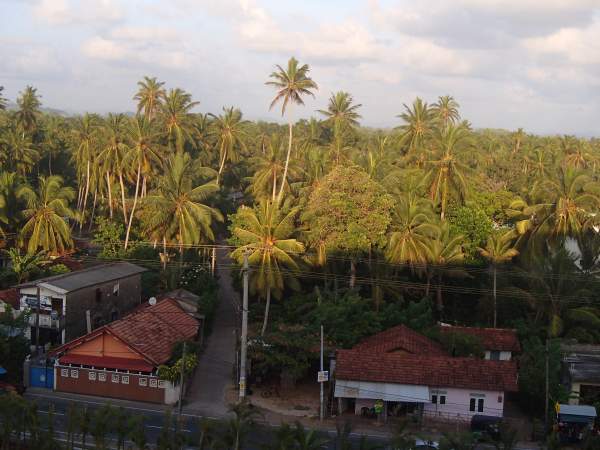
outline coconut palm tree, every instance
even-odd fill
[[[497,267],[502,264],[509,262],[519,253],[513,246],[515,238],[514,230],[511,230],[502,234],[498,233],[493,233],[488,239],[485,248],[477,248],[482,256],[489,262],[493,280],[493,327],[496,328],[497,324]]]
[[[161,119],[166,132],[170,148],[174,149],[178,152],[183,152],[184,147],[186,142],[194,143],[192,135],[194,127],[193,118],[191,110],[200,103],[192,100],[192,95],[181,89],[177,88],[171,89],[164,96],[164,101],[160,104],[161,112]]]
[[[242,450],[245,446],[249,432],[254,428],[255,424],[254,418],[258,415],[258,411],[246,402],[243,402],[229,407],[231,418],[225,423],[225,427],[220,436],[221,438],[220,447],[230,450]]]
[[[156,77],[151,77],[145,76],[143,80],[138,82],[137,84],[139,88],[133,99],[138,102],[137,109],[138,116],[142,111],[148,120],[152,120],[154,118],[161,108],[161,101],[165,96],[166,92],[164,88],[164,82],[158,81]]]
[[[529,235],[532,239],[528,242],[537,248],[536,238],[544,239],[553,238],[577,237],[593,220],[600,205],[600,197],[596,194],[599,185],[583,172],[569,167],[561,167],[550,177],[535,184],[531,192],[530,201],[523,197],[514,200],[507,211],[508,215],[516,220],[516,230],[521,236]]]
[[[210,114],[213,119],[211,126],[211,133],[216,139],[217,145],[219,149],[219,166],[217,178],[217,184],[218,184],[224,168],[226,161],[236,162],[239,157],[239,149],[245,149],[245,139],[247,135],[244,128],[247,126],[248,122],[242,119],[242,113],[239,109],[229,108],[223,108],[224,114],[217,116]]]
[[[23,213],[27,221],[21,231],[21,239],[26,242],[27,253],[33,254],[40,249],[42,249],[53,255],[60,255],[72,247],[71,232],[65,218],[73,217],[73,212],[69,207],[69,202],[74,199],[75,194],[72,188],[63,186],[63,179],[59,176],[40,176],[38,180],[38,188],[37,193],[30,185],[24,185],[19,188],[17,195],[25,201],[27,206]]]
[[[328,440],[323,438],[319,436],[315,430],[307,430],[302,423],[296,421],[293,432],[295,443],[296,445],[292,448],[299,450],[315,450],[327,448]]]
[[[127,124],[127,117],[123,114],[117,114],[109,113],[108,117],[105,119],[103,128],[104,134],[103,148],[99,153],[98,158],[100,171],[105,178],[108,197],[109,213],[111,219],[113,216],[113,206],[112,193],[113,177],[117,174],[122,189],[121,195],[124,199],[123,170],[123,161],[128,148],[125,141],[125,131]],[[124,202],[123,200],[123,209],[124,223],[128,222]]]
[[[284,212],[277,202],[270,202],[264,201],[255,209],[242,206],[238,212],[239,225],[232,231],[241,244],[232,252],[232,257],[241,264],[248,253],[248,263],[258,268],[253,273],[251,288],[253,293],[266,296],[265,312],[261,334],[265,333],[267,327],[271,297],[272,292],[279,299],[286,284],[295,289],[299,288],[297,279],[289,275],[288,271],[300,269],[295,258],[304,252],[305,248],[303,244],[292,237],[295,230],[294,223],[298,210],[294,209],[288,212]]]
[[[29,85],[22,91],[17,99],[17,104],[18,108],[15,115],[16,121],[23,133],[33,133],[37,127],[37,122],[40,115],[40,110],[41,104],[40,97],[37,92],[37,89]]]
[[[20,177],[14,172],[5,171],[0,173],[0,235],[7,231],[15,231],[18,226],[20,218],[20,208],[19,201],[17,194],[20,184]],[[1,227],[4,223],[5,228]]]
[[[410,108],[404,103],[405,112],[397,116],[406,123],[398,128],[402,131],[402,141],[408,143],[408,153],[414,153],[423,149],[423,145],[426,139],[430,137],[433,131],[436,114],[434,110],[428,106],[428,104],[417,97]]]
[[[288,62],[287,70],[278,64],[275,71],[270,74],[271,81],[265,83],[277,89],[277,93],[270,105],[271,110],[280,100],[282,103],[282,116],[284,115],[288,106],[293,104],[304,105],[302,95],[310,95],[314,97],[312,90],[317,90],[318,86],[308,75],[310,68],[307,64],[299,66],[299,63],[293,56]],[[288,147],[284,171],[277,200],[281,201],[287,176],[288,169],[292,146],[293,132],[293,126],[292,119],[289,117],[288,128]]]
[[[138,116],[128,122],[125,132],[129,145],[129,149],[125,156],[125,165],[130,167],[135,168],[135,188],[134,199],[127,223],[124,248],[127,249],[129,240],[130,232],[140,192],[140,183],[142,175],[145,177],[151,173],[152,166],[161,162],[162,158],[156,143],[159,134],[154,127],[154,122],[142,116]]]
[[[278,179],[282,176],[284,169],[284,164],[282,156],[284,151],[279,135],[275,134],[268,139],[264,145],[264,152],[255,157],[251,158],[250,162],[254,169],[249,190],[256,199],[261,199],[265,200],[270,198],[272,202],[276,200]],[[289,186],[289,179],[297,178],[302,172],[293,159],[288,169],[288,179],[285,184]]]
[[[459,106],[458,102],[451,96],[446,95],[438,97],[438,101],[432,106],[432,110],[437,117],[441,122],[444,128],[451,124],[456,124],[460,119],[460,115],[458,110]]]
[[[164,175],[159,179],[157,190],[143,199],[140,207],[142,218],[150,234],[160,237],[165,242],[177,242],[181,253],[188,246],[213,241],[214,235],[211,227],[213,220],[222,221],[224,216],[217,210],[202,203],[218,190],[218,184],[212,182],[197,186],[193,184],[194,174],[193,165],[189,155],[179,153],[172,156],[167,162]]]
[[[96,159],[99,142],[99,120],[98,116],[87,113],[77,119],[72,130],[74,142],[74,151],[72,157],[72,161],[76,166],[79,189],[77,209],[81,211],[80,224],[80,231],[85,220],[85,213],[90,187],[91,171]]]
[[[21,176],[25,176],[32,170],[39,158],[39,153],[35,148],[29,134],[25,134],[14,127],[9,127],[4,134],[4,138],[0,141],[0,145],[5,148],[8,156],[9,166]]]
[[[427,241],[428,247],[428,265],[426,271],[427,280],[426,295],[428,295],[431,280],[435,279],[437,283],[436,288],[436,303],[439,314],[443,309],[442,286],[443,279],[445,275],[456,276],[464,276],[464,271],[458,267],[452,267],[462,263],[464,260],[464,255],[462,247],[464,236],[460,235],[453,235],[447,222],[443,222],[440,226],[438,236],[434,239]]]
[[[58,153],[66,146],[66,138],[68,131],[65,120],[60,116],[52,114],[50,115],[44,116],[43,127],[44,132],[43,149],[45,150],[48,160],[48,174],[52,176],[52,166],[53,156]]]
[[[439,229],[435,222],[434,212],[430,201],[419,197],[413,193],[402,194],[398,199],[394,212],[393,227],[389,239],[386,256],[389,261],[396,264],[408,264],[413,267],[426,264],[431,258],[429,241],[436,238],[439,233]]]
[[[460,202],[464,202],[467,190],[467,183],[465,173],[467,170],[467,166],[458,159],[458,153],[468,148],[470,141],[470,131],[465,123],[456,126],[450,125],[435,134],[436,155],[436,159],[429,162],[430,170],[427,177],[430,181],[430,196],[433,201],[440,205],[440,218],[444,220],[446,209],[450,195],[454,195]]]
[[[353,103],[353,98],[351,94],[347,92],[340,91],[331,95],[327,110],[319,110],[317,111],[326,117],[326,122],[333,125],[334,134],[339,136],[342,132],[348,128],[355,127],[359,125],[358,121],[361,117],[357,111],[362,105]]]

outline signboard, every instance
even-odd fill
[[[37,309],[38,301],[37,296],[24,295],[20,299],[20,309],[23,310],[29,308],[33,309]],[[40,306],[42,311],[50,311],[52,308],[52,303],[50,298],[42,295],[40,298]]]
[[[327,371],[319,371],[318,374],[317,380],[320,384],[321,383],[329,381],[329,372]]]
[[[383,411],[384,404],[382,400],[376,400],[374,406],[374,410],[376,414],[381,414]]]

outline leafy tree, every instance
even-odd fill
[[[222,445],[231,450],[242,450],[245,445],[249,431],[254,427],[254,419],[259,413],[248,403],[243,402],[230,406],[229,410],[233,417],[226,421],[224,430],[221,436]]]
[[[136,450],[145,450],[148,448],[148,444],[146,434],[146,430],[144,424],[144,417],[139,415],[134,415],[129,418],[128,425],[129,432],[128,436],[135,446]]]
[[[73,213],[69,206],[69,202],[74,199],[75,194],[73,188],[64,186],[62,178],[56,175],[47,177],[40,176],[38,182],[39,187],[37,192],[27,185],[23,185],[16,194],[26,202],[27,208],[22,212],[27,221],[21,231],[21,237],[26,242],[27,252],[32,254],[42,249],[50,254],[59,255],[72,248],[71,231],[65,218],[73,217]]]
[[[477,447],[477,443],[472,433],[466,432],[457,432],[455,433],[445,433],[442,437],[440,444],[440,450],[473,450]]]
[[[310,95],[314,97],[312,90],[317,90],[319,86],[307,75],[311,68],[306,64],[299,66],[298,61],[292,57],[288,62],[287,70],[279,65],[276,66],[277,70],[271,73],[270,77],[272,80],[265,83],[277,89],[277,93],[270,105],[270,109],[281,100],[282,104],[282,116],[284,115],[288,105],[296,104],[304,106],[303,95]],[[290,118],[288,125],[288,147],[285,166],[277,201],[281,201],[284,186],[287,175],[292,146],[293,130],[293,125]]]
[[[12,271],[15,273],[17,280],[17,285],[28,280],[31,274],[39,270],[41,265],[47,262],[46,259],[46,252],[42,250],[36,253],[30,253],[22,254],[18,248],[11,248],[6,251],[10,259]]]
[[[4,91],[4,87],[2,86],[0,86],[0,110],[5,110],[8,102],[6,98],[4,97],[3,96],[2,92]]]
[[[276,298],[280,298],[286,285],[298,290],[299,286],[293,273],[294,270],[298,271],[297,256],[303,253],[305,249],[303,244],[292,237],[294,232],[294,221],[298,211],[294,209],[286,213],[282,210],[278,203],[263,202],[257,209],[242,207],[237,214],[242,225],[236,227],[232,230],[240,245],[232,252],[232,256],[241,265],[244,260],[244,255],[248,254],[248,262],[253,266],[257,266],[257,270],[252,273],[252,291],[266,297],[264,318],[261,333],[263,336],[267,327],[271,297],[272,291]]]
[[[10,167],[21,176],[26,176],[33,168],[39,159],[39,154],[34,145],[30,134],[26,134],[19,129],[14,127],[10,127],[3,138],[0,142],[1,146],[6,148]]]
[[[125,229],[124,225],[118,222],[112,221],[104,217],[98,217],[96,220],[96,230],[93,236],[92,242],[101,248],[99,255],[100,258],[113,259],[119,258],[123,255],[122,246],[122,240],[125,234]]]
[[[309,228],[308,238],[311,246],[319,252],[321,262],[325,261],[327,252],[341,252],[351,257],[351,287],[355,285],[356,270],[355,259],[360,255],[385,246],[386,240],[386,233],[391,223],[391,212],[395,202],[385,191],[382,186],[370,179],[366,173],[356,168],[337,166],[315,188],[310,195],[308,205],[302,218]]]

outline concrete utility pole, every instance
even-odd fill
[[[183,342],[182,356],[181,361],[182,361],[180,373],[180,390],[179,394],[178,413],[179,418],[181,421],[182,415],[182,404],[184,385],[184,370],[185,366],[186,348],[186,341]]]
[[[323,324],[320,327],[320,371],[323,372],[324,370],[324,354],[323,356],[324,350],[324,337]],[[320,421],[322,422],[324,418],[324,382],[320,382]]]
[[[40,322],[41,300],[41,295],[39,283],[37,286],[36,284],[37,292],[37,302],[36,323],[36,354],[38,350],[39,352],[40,336]]]
[[[243,293],[242,316],[240,362],[239,393],[239,400],[243,402],[246,392],[246,369],[247,347],[248,316],[248,292],[249,288],[248,283],[249,271],[247,251],[244,255],[243,274]]]

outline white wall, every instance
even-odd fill
[[[180,385],[176,386],[172,385],[174,384],[170,382],[165,382],[166,386],[165,387],[165,404],[169,405],[173,405],[177,403],[179,398],[180,386]]]
[[[463,419],[468,418],[476,414],[500,417],[502,418],[505,399],[504,393],[499,391],[488,391],[472,389],[473,390],[448,388],[437,388],[438,404],[428,403],[424,404],[424,411],[426,414],[433,415],[437,414],[445,417],[458,416]],[[484,410],[481,412],[477,411],[470,411],[470,400],[474,394],[478,396],[475,398],[484,398]],[[446,395],[446,404],[439,404],[439,395]],[[435,389],[432,389],[432,394],[435,394]],[[447,392],[445,394],[441,393],[443,391]],[[501,402],[497,401],[501,398]]]

